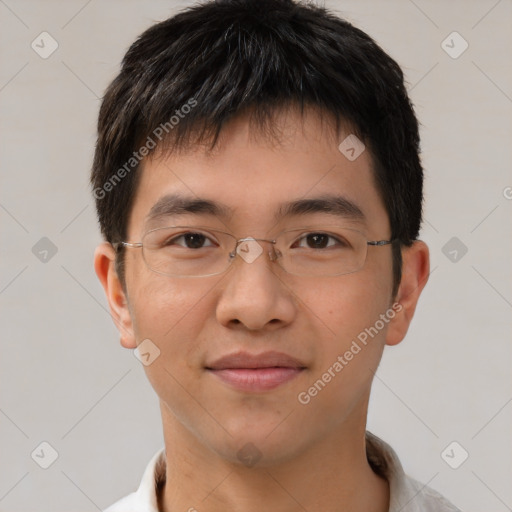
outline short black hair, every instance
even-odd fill
[[[370,152],[375,183],[389,216],[393,246],[393,297],[396,293],[401,277],[401,247],[410,245],[418,237],[422,213],[423,168],[420,161],[418,123],[404,84],[404,77],[400,66],[364,32],[321,6],[289,0],[212,0],[187,8],[176,15],[147,29],[131,46],[124,57],[120,72],[107,89],[100,108],[97,141],[91,178],[101,230],[106,240],[113,243],[125,240],[128,220],[137,186],[141,159],[156,148],[168,150],[190,147],[192,142],[210,142],[213,148],[225,123],[236,116],[252,112],[251,120],[261,127],[271,124],[276,112],[290,106],[312,107],[335,120],[337,130],[341,123],[348,123]],[[121,252],[116,259],[120,278],[124,282]]]

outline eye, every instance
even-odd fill
[[[326,233],[318,232],[316,233],[309,233],[301,237],[296,241],[292,247],[297,247],[313,249],[322,249],[335,246],[345,246],[346,244],[343,240]]]
[[[165,241],[163,245],[166,246],[178,245],[190,249],[199,249],[205,247],[214,246],[214,243],[205,235],[201,233],[197,232],[188,232],[180,235],[169,238]]]

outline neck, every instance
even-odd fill
[[[299,453],[287,459],[249,467],[225,459],[203,444],[170,413],[166,406],[161,405],[166,451],[166,483],[159,497],[159,511],[164,512],[178,511],[223,512],[230,509],[239,512],[259,512],[266,509],[275,512],[321,511],[386,512],[389,506],[389,487],[387,482],[373,472],[366,458],[365,429],[366,407],[359,417],[347,420],[329,436],[325,436]]]

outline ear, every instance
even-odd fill
[[[128,306],[127,298],[120,280],[115,268],[115,251],[110,243],[105,242],[97,246],[94,257],[94,267],[97,275],[104,289],[109,305],[111,315],[120,333],[120,342],[123,347],[133,349],[137,346],[134,335],[132,319]]]
[[[428,280],[430,271],[429,250],[427,245],[422,241],[414,241],[411,246],[402,249],[402,277],[393,307],[396,313],[395,317],[390,321],[386,336],[386,345],[396,345],[402,341],[406,334],[413,317],[420,295]]]

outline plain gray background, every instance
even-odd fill
[[[163,445],[158,403],[141,367],[131,351],[120,347],[103,292],[92,268],[93,250],[100,240],[88,178],[95,140],[95,125],[100,99],[130,43],[148,26],[173,14],[188,2],[97,0],[62,1],[0,0],[0,59],[1,185],[0,189],[1,253],[0,298],[1,317],[0,398],[0,511],[98,511],[136,488],[149,458]],[[432,273],[407,339],[399,346],[387,349],[375,381],[368,428],[395,447],[408,473],[440,491],[464,511],[512,511],[511,466],[511,321],[512,99],[512,0],[443,1],[439,0],[331,1],[326,4],[368,33],[402,65],[421,125],[423,160],[426,172],[425,221],[421,236],[431,247]],[[41,53],[52,48],[45,30],[58,44],[57,50],[45,60],[30,47],[34,39]],[[35,463],[51,456],[51,449],[40,443],[48,442],[59,456],[47,470]],[[470,456],[455,470],[451,468],[461,460],[465,450]],[[454,59],[467,41],[468,49]]]

